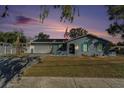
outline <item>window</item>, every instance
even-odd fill
[[[82,48],[83,52],[87,52],[88,50],[88,45],[89,44],[86,43],[82,44]]]
[[[62,47],[61,43],[59,46],[58,44],[58,48],[61,48]]]
[[[100,42],[97,46],[97,51],[101,52],[103,50],[103,46]]]

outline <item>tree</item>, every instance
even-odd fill
[[[18,36],[18,35],[22,35],[20,37],[20,42],[22,43],[26,43],[26,37],[23,32],[13,31],[11,32],[0,32],[0,42],[2,42],[14,44],[15,43]]]
[[[40,32],[36,37],[35,35],[36,40],[50,39],[49,38],[50,36],[46,34],[45,34],[42,32]]]
[[[88,33],[88,31],[82,28],[72,28],[69,32],[69,37],[71,38],[75,38],[81,36],[87,35]]]
[[[109,34],[114,36],[119,35],[123,38],[121,39],[124,39],[124,6],[122,5],[123,6],[119,5],[115,5],[113,6],[107,6],[107,11],[109,18],[109,19],[111,22],[111,23],[108,29],[107,30]]]
[[[124,42],[119,42],[118,41],[117,46],[124,46]]]
[[[5,38],[4,40],[5,36],[4,38],[4,33],[2,32],[0,32],[0,42],[4,42]]]
[[[15,30],[11,32],[0,32],[0,42],[9,43],[10,43],[14,46],[16,47],[16,52],[17,54],[21,54],[24,49],[24,45],[23,47],[24,44],[22,43],[26,43],[27,40],[25,35],[24,34],[22,30],[21,32],[16,29],[17,30]]]
[[[16,54],[19,55],[23,53],[24,53],[24,44],[22,43],[26,43],[27,39],[26,40],[26,35],[25,37],[22,29],[20,29],[20,33],[18,30],[18,32],[16,31],[14,32],[16,37],[16,41],[14,42],[16,49]]]
[[[7,16],[9,16],[8,10],[8,6],[5,6],[3,13],[2,12],[1,17],[3,17],[3,18]]]
[[[75,15],[80,16],[79,12],[79,8],[77,6],[67,5],[57,5],[49,6],[43,5],[45,6],[42,5],[38,8],[40,8],[39,14],[39,18],[43,24],[45,18],[47,18],[49,14],[51,8],[52,9],[60,9],[60,22],[63,22],[68,21],[72,23],[74,19],[75,16],[77,16]],[[4,10],[2,14],[1,15],[2,18],[9,16],[10,12],[9,11],[9,6],[4,6]]]

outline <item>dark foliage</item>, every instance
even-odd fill
[[[23,32],[20,32],[15,31],[11,32],[0,32],[0,42],[9,43],[10,43],[14,44],[16,41],[19,34],[20,36],[20,42],[22,43],[26,43],[26,36],[24,36]]]
[[[116,36],[117,35],[121,35],[121,38],[124,39],[124,6],[122,5],[115,5],[113,6],[107,6],[107,11],[109,18],[109,19],[111,22],[111,23],[108,29],[106,29],[110,35]]]
[[[69,32],[69,37],[71,38],[75,38],[81,36],[87,35],[88,33],[88,31],[82,28],[72,28]]]
[[[49,39],[50,36],[46,34],[45,34],[42,32],[40,32],[36,37],[35,35],[36,40],[40,41],[41,40],[45,39]]]

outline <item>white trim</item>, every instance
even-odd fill
[[[43,44],[45,43],[46,44],[50,43],[48,44],[59,43],[66,43],[64,42],[33,42],[30,44],[34,44],[32,43],[37,44],[39,43],[40,45],[40,43]]]

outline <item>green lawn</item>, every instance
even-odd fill
[[[54,76],[71,77],[104,77],[115,78],[113,77],[120,78],[124,78],[124,59],[123,55],[122,57],[70,57],[54,56],[49,56],[45,58],[42,63],[39,63],[34,65],[30,68],[28,69],[24,72],[24,76]]]

